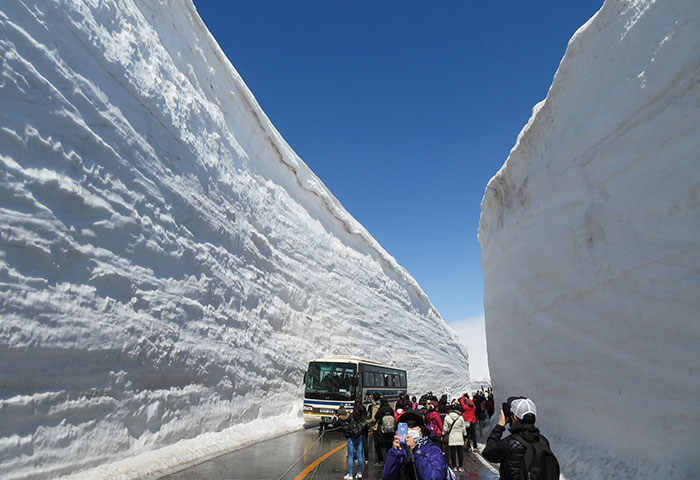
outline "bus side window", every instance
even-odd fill
[[[374,384],[374,375],[370,372],[364,372],[364,388],[372,387],[376,386]]]
[[[395,387],[396,387],[398,382],[397,381],[398,377],[396,375],[392,375],[392,386]]]
[[[406,377],[406,373],[404,372],[400,372],[400,387],[405,388],[407,387]]]
[[[376,372],[375,375],[375,385],[376,387],[380,387],[384,386],[383,382],[383,378],[381,374],[381,373]]]

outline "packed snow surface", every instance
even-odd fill
[[[460,392],[469,384],[467,351],[411,276],[350,215],[282,139],[207,30],[190,1],[7,1],[0,4],[0,469],[4,478],[46,478],[79,471],[171,446],[139,463],[145,467],[200,458],[260,436],[260,429],[239,428],[246,423],[273,417],[285,419],[265,428],[269,435],[300,426],[303,369],[311,358],[332,354],[352,354],[407,368],[410,392],[443,389]]]
[[[495,390],[503,395],[525,394],[536,401],[540,426],[562,442],[562,468],[568,478],[699,478],[700,456],[696,454],[700,419],[700,255],[700,9],[697,0],[606,1],[600,11],[572,37],[545,101],[537,105],[502,170],[489,182],[483,201],[479,235],[485,279],[485,314],[491,377]],[[658,430],[669,418],[673,420],[663,432]]]

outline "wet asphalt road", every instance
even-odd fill
[[[347,473],[346,452],[346,441],[341,432],[326,432],[323,438],[319,441],[320,432],[314,428],[285,435],[235,451],[162,478],[166,480],[329,480],[340,480]],[[463,480],[471,479],[497,480],[499,476],[478,460],[476,454],[464,451],[464,464],[465,472],[458,474],[458,479]],[[381,479],[381,467],[374,467],[375,457],[372,438],[370,435],[370,460],[365,464],[363,479],[374,480]],[[285,474],[303,455],[303,460]],[[355,464],[353,473],[357,473],[357,464]]]

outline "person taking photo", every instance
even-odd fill
[[[493,429],[487,440],[482,456],[487,460],[499,464],[499,474],[501,480],[519,480],[523,478],[554,479],[559,479],[559,464],[551,450],[548,441],[535,426],[536,416],[536,406],[532,400],[524,397],[510,397],[504,407],[509,407],[509,412],[505,413],[503,408],[500,412],[498,423]],[[510,423],[510,435],[505,438],[501,438],[506,429],[506,424]]]
[[[403,444],[399,435],[395,435],[392,447],[388,452],[382,475],[383,480],[442,480],[448,477],[448,468],[440,447],[434,444],[429,438],[430,432],[425,426],[423,416],[413,411],[409,411],[402,414],[398,419],[398,423],[406,423],[409,428]]]

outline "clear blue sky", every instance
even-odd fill
[[[505,161],[534,104],[545,97],[570,36],[602,6],[603,0],[482,2],[460,1],[433,2],[365,0],[322,0],[234,1],[194,0],[200,15],[281,135],[350,212],[419,283],[447,322],[479,316],[483,311],[483,279],[477,235],[481,200],[487,183]]]

